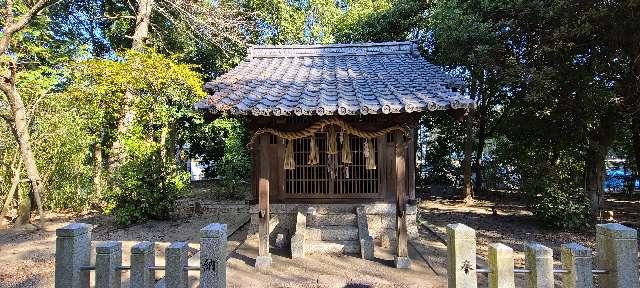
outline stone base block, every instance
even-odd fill
[[[272,258],[271,255],[267,255],[269,256],[257,256],[255,263],[255,268],[258,269],[267,269],[271,266],[272,262]]]
[[[301,233],[296,233],[291,239],[291,250],[292,258],[304,258],[305,254],[305,248],[304,250],[305,242],[305,236]]]
[[[394,261],[395,263],[396,268],[401,269],[409,269],[411,265],[411,259],[408,257],[395,257]]]
[[[360,239],[361,257],[363,259],[369,260],[373,260],[374,258],[374,246],[373,239],[370,237],[364,239]]]

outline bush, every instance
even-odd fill
[[[105,197],[107,204],[106,212],[115,216],[119,225],[126,225],[151,219],[167,219],[175,208],[177,199],[190,188],[190,176],[188,172],[176,170],[174,165],[162,162],[160,158],[159,146],[152,142],[147,143],[141,142],[135,148],[131,150],[126,163],[119,167],[112,177],[112,187]]]
[[[590,226],[591,219],[590,212],[590,203],[583,195],[583,193],[569,190],[562,190],[555,187],[548,187],[544,192],[534,196],[531,202],[531,209],[534,215],[544,226],[556,229],[568,229],[577,230],[586,228]]]

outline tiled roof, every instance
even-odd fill
[[[340,115],[394,113],[469,108],[474,102],[456,91],[462,86],[461,81],[449,77],[440,68],[429,63],[420,56],[413,42],[389,42],[387,43],[275,46],[254,46],[250,48],[248,59],[232,70],[204,86],[210,96],[194,105],[199,109],[208,110],[213,113],[227,113],[235,115],[275,116],[288,115]]]

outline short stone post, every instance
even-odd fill
[[[640,287],[638,269],[638,256],[637,230],[616,223],[596,225],[597,257],[599,268],[608,270],[608,273],[598,277],[602,287],[614,288],[631,287]]]
[[[358,228],[358,233],[360,245],[361,259],[372,260],[374,259],[374,246],[373,239],[370,235],[369,232],[367,215],[363,206],[356,207],[357,222]]]
[[[122,264],[122,246],[121,242],[115,241],[106,241],[96,245],[95,280],[96,288],[121,288],[121,273],[120,268]]]
[[[155,284],[155,274],[154,270],[150,270],[149,267],[155,266],[155,243],[153,242],[144,241],[136,244],[131,247],[131,260],[130,258],[131,266],[131,288],[153,288]]]
[[[307,217],[301,212],[297,212],[296,221],[296,230],[293,236],[292,236],[290,245],[292,258],[304,258],[305,254],[305,249],[304,249],[306,238],[306,227]]]
[[[571,243],[561,245],[561,258],[563,269],[567,270],[568,272],[562,275],[563,288],[593,288],[592,257],[592,250],[586,247],[576,243]]]
[[[81,266],[90,266],[91,244],[91,236],[90,225],[82,223],[73,223],[56,230],[55,274],[55,288],[89,288],[89,271],[84,271],[80,270]]]
[[[528,275],[528,287],[533,288],[554,288],[553,259],[553,250],[543,245],[536,243],[531,243],[525,246],[525,265],[530,271]]]
[[[227,250],[227,225],[225,224],[212,223],[208,225],[200,230],[201,243],[200,266],[200,282],[201,287],[214,288],[222,288],[226,287],[226,272]]]
[[[185,268],[188,264],[188,243],[184,242],[175,242],[166,248],[165,257],[165,280],[166,288],[187,288],[188,272]]]
[[[476,259],[476,239],[475,230],[463,224],[457,224],[451,224],[447,225],[447,233],[448,237],[447,246],[447,252],[448,264],[447,268],[448,278],[448,288],[477,288]]]
[[[489,246],[488,257],[488,262],[490,271],[488,276],[489,280],[489,288],[515,288],[514,265],[513,249],[501,243],[496,243]]]

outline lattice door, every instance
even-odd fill
[[[316,140],[319,152],[319,165],[307,165],[310,149],[310,139],[300,139],[294,140],[294,158],[296,165],[294,170],[286,170],[285,185],[285,192],[288,198],[374,198],[379,197],[379,184],[378,169],[366,170],[365,159],[363,151],[364,139],[350,134],[350,145],[353,163],[345,165],[341,161],[341,144],[338,139],[338,153],[334,155],[327,154],[327,132],[316,133]],[[371,144],[378,152],[377,142],[374,138]]]

